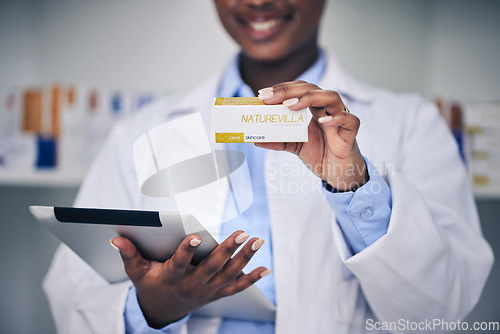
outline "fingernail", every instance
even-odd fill
[[[120,249],[114,244],[112,240],[114,239],[110,239],[109,242],[110,244],[115,250],[120,251]]]
[[[272,270],[268,269],[269,270],[266,270],[260,273],[260,277],[262,278],[267,276],[272,273]]]
[[[257,240],[253,243],[251,247],[252,251],[254,251],[254,252],[260,249],[263,244],[264,244],[264,240],[263,239],[259,239]]]
[[[190,246],[194,247],[198,246],[201,242],[201,240],[197,238],[194,238],[190,240]]]
[[[332,121],[333,119],[333,117],[331,116],[324,116],[318,119],[319,124],[320,123],[327,123]]]
[[[297,98],[293,98],[283,101],[283,105],[289,107],[294,105],[298,103],[299,99]]]
[[[263,93],[259,93],[258,98],[262,100],[270,99],[274,96],[274,92],[261,92]]]
[[[272,87],[268,87],[258,90],[259,95],[260,94],[265,93],[269,93],[274,91],[274,88]]]
[[[241,244],[245,242],[248,238],[250,236],[246,233],[244,232],[240,234],[235,238],[235,243],[237,244]]]

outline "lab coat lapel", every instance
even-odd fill
[[[217,85],[220,80],[219,76],[215,75],[210,78],[203,84],[189,94],[181,98],[169,108],[166,119],[172,119],[176,117],[193,113],[199,113],[202,117],[206,133],[209,139],[212,150],[219,150],[225,148],[220,144],[214,144],[210,137],[211,129],[210,108],[213,99],[216,95]],[[210,199],[210,201],[198,201],[196,204],[204,207],[202,211],[210,212],[212,219],[222,222],[227,198],[229,194],[227,190],[221,187],[206,187],[203,189],[199,189],[198,194],[200,198]],[[222,318],[214,317],[209,318],[192,315],[192,316],[187,328],[189,332],[202,332],[208,334],[216,334],[220,325]],[[220,225],[207,229],[219,243],[220,241]]]
[[[374,90],[368,86],[357,81],[344,71],[334,57],[329,56],[327,62],[325,73],[320,83],[320,87],[323,89],[333,90],[338,92],[341,96],[360,102],[369,102],[373,100],[375,96]]]
[[[218,242],[220,242],[220,222],[222,222],[228,194],[228,188],[224,186],[224,180],[218,180],[210,184],[196,189],[186,198],[186,194],[181,194],[182,198],[182,202],[187,211],[193,212],[197,219],[202,223]],[[216,95],[217,85],[220,80],[218,76],[213,76],[193,91],[174,102],[166,112],[165,121],[169,121],[186,115],[195,113],[201,115],[207,136],[212,150],[220,150],[224,148],[221,144],[214,144],[210,137],[211,126],[210,113],[210,108],[213,99]],[[193,207],[189,210],[189,203],[192,203]]]
[[[332,285],[335,270],[339,261],[330,251],[333,240],[330,223],[334,219],[332,211],[327,204],[322,191],[320,179],[311,173],[295,155],[285,152],[269,151],[266,157],[266,190],[268,198],[271,223],[277,307],[276,333],[302,332],[308,331],[307,326],[314,332],[318,332],[328,320],[316,321],[316,312],[320,310],[326,314],[333,314],[333,302],[334,290],[327,288]],[[326,289],[324,293],[320,289]]]

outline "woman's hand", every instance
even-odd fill
[[[248,234],[238,230],[230,236],[197,266],[191,265],[192,257],[202,240],[197,234],[187,236],[179,246],[175,254],[168,260],[163,263],[145,260],[130,240],[123,237],[114,238],[111,244],[119,249],[123,260],[126,272],[136,288],[138,301],[149,326],[156,328],[161,328],[183,317],[190,312],[210,302],[226,296],[230,296],[247,288],[271,272],[265,268],[260,267],[247,274],[243,274],[242,270],[265,241],[261,239],[254,238],[247,242],[239,252],[232,257],[235,252],[248,238]]]
[[[311,111],[313,118],[308,127],[308,142],[302,143],[257,143],[256,146],[274,150],[283,150],[296,154],[312,172],[338,190],[345,191],[359,187],[365,182],[367,177],[366,164],[357,146],[356,137],[360,124],[359,119],[348,111],[337,92],[321,89],[317,86],[303,81],[293,81],[279,84],[259,90],[259,97],[265,104],[275,104],[282,103],[293,111],[297,111],[307,108]]]

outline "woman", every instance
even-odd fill
[[[180,113],[201,112],[207,120],[213,96],[258,96],[267,104],[282,103],[294,111],[309,107],[312,114],[308,143],[239,144],[232,148],[245,152],[249,163],[255,200],[249,212],[241,215],[238,222],[256,232],[252,239],[242,230],[228,231],[232,224],[224,224],[222,233],[230,236],[197,268],[190,265],[192,255],[202,240],[198,235],[190,235],[182,243],[173,257],[164,263],[155,263],[144,260],[129,240],[121,237],[113,239],[112,245],[119,249],[131,282],[108,284],[65,247],[58,250],[44,283],[59,332],[94,332],[111,333],[147,331],[205,333],[361,333],[377,328],[374,324],[408,321],[416,323],[434,319],[461,320],[477,302],[492,263],[492,252],[482,236],[469,185],[456,146],[434,107],[413,96],[401,96],[364,86],[348,76],[317,46],[318,27],[325,0],[214,0],[221,22],[242,51],[224,72],[183,97],[161,100],[131,120],[117,126],[92,168],[74,205],[162,210],[169,207],[165,201],[141,196],[136,183],[130,149],[134,140],[146,131]],[[198,317],[190,312],[209,302],[241,291],[255,282],[277,306],[276,322],[255,322]],[[293,191],[281,185],[323,185],[323,192]],[[255,255],[262,264],[243,276],[237,275]],[[307,166],[311,172],[292,173],[298,166]],[[243,243],[242,250],[230,258]],[[403,332],[409,328],[394,328]]]

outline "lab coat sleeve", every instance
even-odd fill
[[[61,245],[56,252],[51,265],[43,283],[43,287],[48,297],[58,333],[101,333],[106,334],[125,333],[124,310],[128,291],[132,284],[130,281],[110,284],[65,245]],[[124,125],[118,125],[114,129],[93,164],[79,191],[75,204],[78,207],[137,208],[137,200],[133,198],[131,194],[140,193],[133,168],[132,146]]]
[[[191,313],[176,321],[160,329],[151,328],[148,324],[143,314],[138,301],[135,287],[131,287],[128,294],[124,313],[125,321],[126,333],[158,334],[179,334],[186,324],[190,317]]]
[[[492,251],[482,235],[475,205],[465,168],[460,160],[457,148],[446,125],[432,105],[419,102],[417,110],[406,123],[405,135],[403,139],[399,166],[386,165],[382,171],[391,189],[392,201],[392,211],[387,234],[359,253],[351,257],[344,253],[344,262],[357,279],[369,306],[379,321],[397,321],[401,319],[412,321],[422,321],[434,319],[453,321],[464,318],[477,302],[492,265],[493,259]]]

